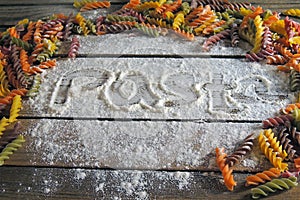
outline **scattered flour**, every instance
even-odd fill
[[[186,59],[132,58],[84,58],[73,60],[60,60],[56,69],[50,70],[43,74],[43,82],[38,96],[25,103],[24,107],[29,107],[27,111],[36,115],[50,117],[66,117],[70,120],[45,119],[35,120],[27,131],[30,144],[26,148],[36,153],[29,162],[51,165],[63,164],[76,167],[109,167],[117,169],[208,169],[215,169],[214,147],[225,147],[230,153],[236,146],[237,141],[241,141],[251,132],[259,130],[260,124],[250,123],[232,123],[204,122],[212,120],[257,120],[272,116],[274,111],[289,103],[291,98],[287,95],[287,77],[278,74],[274,69],[264,68],[261,64],[244,62],[233,59],[215,59],[212,64],[211,59],[195,58]],[[130,38],[127,34],[80,38],[82,45],[80,53],[89,54],[100,49],[103,54],[153,54],[157,55],[174,54],[184,57],[184,54],[199,55],[199,43],[204,42],[200,37],[196,43],[192,43],[167,37],[152,38],[140,36],[135,38],[136,33],[132,33]],[[153,182],[151,178],[160,179],[164,184],[176,183],[179,190],[188,190],[194,178],[191,172],[163,172],[159,173],[139,171],[122,173],[117,171],[110,177],[106,177],[104,171],[94,171],[92,175],[96,183],[93,188],[96,193],[106,192],[108,178],[118,180],[114,185],[121,194],[138,199],[148,199]],[[56,191],[62,185],[52,176],[41,179],[43,193],[48,195]],[[242,54],[244,50],[237,48],[230,49],[217,45],[207,54]],[[78,183],[83,183],[90,175],[86,170],[74,169],[74,180]],[[241,166],[248,168],[258,168],[262,166],[260,158],[242,160]],[[190,121],[174,122],[167,122],[160,119],[182,119]],[[158,49],[156,43],[167,44]],[[130,121],[130,119],[148,119],[139,121]],[[118,48],[106,48],[106,46],[117,46]],[[119,45],[110,45],[112,41]],[[114,195],[113,199],[122,199]],[[165,188],[163,183],[158,187]]]
[[[27,147],[28,151],[37,152],[31,159],[31,163],[41,162],[50,165],[56,165],[62,163],[73,166],[109,167],[117,169],[171,169],[175,168],[182,169],[190,169],[211,167],[215,169],[214,154],[215,147],[225,147],[229,152],[233,151],[236,146],[237,142],[241,141],[254,130],[259,130],[260,124],[234,123],[227,123],[227,126],[220,123],[175,122],[147,121],[110,121],[88,120],[54,120],[42,119],[34,122],[38,125],[28,130],[28,137],[31,143]],[[83,177],[78,170],[77,178]],[[261,164],[258,160],[255,165]]]

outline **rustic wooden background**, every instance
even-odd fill
[[[113,164],[107,166],[106,162],[99,164],[88,164],[80,157],[75,163],[62,160],[49,164],[43,157],[43,152],[34,152],[28,147],[34,143],[34,138],[27,137],[23,148],[17,151],[0,169],[0,199],[132,199],[144,197],[136,191],[132,193],[123,190],[116,183],[124,182],[142,174],[147,185],[144,189],[147,193],[147,199],[250,199],[249,190],[240,184],[234,192],[228,192],[221,182],[221,175],[216,168],[206,163],[198,167],[180,166],[176,165],[163,169],[141,165],[129,167],[125,165]],[[283,104],[291,101],[292,94],[288,93],[284,76],[276,79],[271,97],[264,95],[265,89],[257,87],[257,94],[264,100],[252,101],[243,100],[249,107],[258,106],[268,111],[260,113],[249,113],[241,116],[234,115],[235,109],[226,108],[221,102],[222,98],[217,91],[222,91],[227,83],[222,83],[222,73],[216,73],[211,79],[212,86],[207,86],[216,100],[213,105],[207,105],[208,109],[193,111],[179,104],[179,111],[181,115],[177,116],[167,115],[155,112],[147,116],[140,114],[114,111],[106,108],[106,112],[83,116],[75,110],[55,116],[48,112],[51,98],[57,98],[56,101],[64,101],[63,93],[59,93],[60,96],[53,97],[52,92],[56,85],[52,85],[46,93],[46,102],[38,102],[39,112],[29,109],[25,101],[20,118],[24,131],[33,124],[46,123],[61,123],[62,128],[69,120],[84,120],[91,121],[96,120],[100,121],[99,127],[94,127],[101,130],[101,122],[116,123],[151,120],[153,128],[160,122],[171,126],[175,123],[183,123],[192,124],[186,126],[197,126],[205,122],[209,126],[221,124],[236,127],[259,127],[262,120],[273,115],[275,109],[280,108],[274,103],[279,101]],[[78,58],[75,63],[79,66],[89,62],[89,67],[96,67],[100,63],[111,63],[112,58],[117,63],[129,63],[129,69],[137,69],[141,59],[149,59],[157,61],[157,69],[149,69],[149,73],[156,72],[168,62],[179,61],[188,64],[191,59],[198,59],[202,66],[210,67],[212,71],[221,68],[220,72],[228,70],[229,66],[231,71],[245,70],[251,68],[250,64],[243,61],[243,55],[249,48],[246,43],[242,43],[240,48],[236,49],[230,48],[222,48],[218,51],[210,53],[195,51],[201,41],[193,43],[188,43],[177,41],[172,38],[168,41],[143,36],[131,38],[126,34],[117,34],[100,37],[91,36],[80,37],[80,41],[86,45],[81,47]],[[73,0],[54,0],[50,1],[42,0],[38,1],[34,0],[10,1],[0,0],[0,31],[12,26],[19,20],[26,18],[34,20],[57,13],[75,13],[79,12],[72,6]],[[278,11],[282,11],[289,8],[300,8],[300,1],[288,0],[276,0],[272,1],[252,0],[252,5],[260,5],[264,8]],[[235,171],[236,180],[240,183],[244,181],[246,176],[266,168],[262,165],[254,169],[250,168],[241,168]],[[180,188],[176,179],[169,181],[159,177],[183,176],[186,172],[193,177],[187,188]],[[299,188],[294,188],[286,192],[273,196],[266,199],[299,199]],[[72,71],[67,60],[62,59],[58,67],[62,74]],[[111,8],[103,12],[111,12],[120,8],[127,1],[113,0]],[[214,116],[206,111],[210,109],[225,109],[228,115]],[[271,68],[254,71],[262,75],[271,74],[274,78],[276,75]],[[191,71],[197,76],[197,66],[192,66],[186,71]],[[54,74],[49,73],[48,81],[57,79]],[[185,103],[194,99],[192,95],[180,102]],[[57,55],[64,57],[66,53],[63,49]],[[126,48],[119,48],[120,44],[131,44]],[[78,177],[75,182],[74,177],[84,173],[84,179]],[[192,118],[185,112],[194,112]],[[156,42],[160,42],[161,48],[157,48]],[[218,67],[225,63],[229,63],[226,67]],[[107,69],[116,70],[111,66],[107,66]],[[173,48],[174,43],[181,48]],[[142,44],[147,44],[147,48],[142,48]],[[182,48],[188,53],[182,54]],[[173,70],[165,66],[166,70]],[[188,92],[181,87],[182,91]]]

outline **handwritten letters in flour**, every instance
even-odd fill
[[[123,117],[138,118],[169,118],[192,119],[220,118],[241,119],[245,118],[262,119],[268,116],[268,110],[278,109],[288,103],[288,97],[287,78],[279,77],[277,72],[269,66],[265,68],[257,66],[253,63],[228,59],[204,59],[194,58],[186,59],[158,58],[125,59],[118,58],[117,62],[112,59],[84,59],[70,67],[70,61],[61,62],[59,69],[55,74],[44,79],[48,84],[52,81],[53,89],[48,91],[48,106],[51,111],[62,116],[84,117],[125,118]]]

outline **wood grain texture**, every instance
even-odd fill
[[[27,18],[35,21],[44,17],[52,16],[53,14],[62,13],[66,15],[70,15],[68,14],[73,13],[75,14],[79,12],[79,10],[70,5],[23,5],[21,6],[0,6],[0,26],[3,25],[7,26],[12,25],[14,25],[20,20]],[[110,7],[112,8],[106,9],[100,9],[97,11],[97,15],[103,14],[110,13],[120,8],[122,6],[118,5],[114,5]],[[84,13],[84,15],[88,15],[89,14],[94,13],[94,11],[89,11]]]
[[[117,120],[113,121],[99,120],[95,120],[31,119],[23,119],[19,121],[23,127],[22,131],[25,135],[26,141],[23,146],[17,151],[6,161],[5,165],[19,166],[42,166],[65,167],[106,168],[120,169],[151,170],[158,170],[162,169],[173,170],[187,170],[218,171],[215,162],[215,147],[224,147],[228,153],[233,151],[237,143],[242,141],[249,133],[259,134],[261,127],[261,123],[200,123],[196,121],[186,122],[146,121],[131,121]],[[263,157],[256,143],[253,153],[245,158],[253,164],[247,166],[247,162],[243,162],[235,167],[235,171],[249,171],[256,172],[268,169],[272,165]]]
[[[211,200],[215,199],[236,200],[247,200],[251,199],[249,188],[244,187],[244,183],[245,177],[250,174],[243,174],[235,173],[234,175],[238,185],[233,192],[228,192],[222,182],[221,173],[191,172],[183,172],[151,171],[98,170],[88,169],[81,169],[43,168],[21,167],[2,167],[0,170],[1,199],[5,200],[12,199],[76,199],[84,200],[89,199],[112,199],[116,198],[120,199],[200,199]],[[290,190],[282,192],[278,192],[263,199],[277,199],[281,200],[290,199],[297,199],[298,192],[298,188],[296,187]]]
[[[26,138],[26,143],[0,169],[0,199],[111,199],[115,198],[130,199],[138,199],[144,197],[151,199],[250,199],[249,190],[243,186],[245,178],[248,174],[264,170],[270,166],[267,160],[255,150],[256,165],[238,165],[234,174],[239,185],[234,192],[228,192],[222,183],[222,178],[215,164],[213,151],[216,146],[223,146],[230,151],[247,133],[259,131],[261,126],[260,120],[272,116],[277,109],[292,100],[293,95],[287,92],[287,80],[285,75],[279,75],[271,68],[265,68],[258,64],[253,65],[237,59],[224,59],[224,57],[239,57],[251,48],[243,43],[238,49],[224,48],[224,44],[218,45],[209,53],[203,53],[200,49],[203,38],[192,43],[178,39],[174,34],[169,38],[150,38],[135,31],[128,33],[114,35],[79,37],[82,44],[79,55],[86,58],[80,58],[73,61],[61,59],[56,69],[46,74],[42,90],[46,91],[46,96],[37,98],[36,107],[25,103],[21,118],[22,130]],[[85,85],[85,95],[93,94],[93,88],[109,79],[97,76],[106,71],[121,74],[127,70],[138,71],[145,74],[155,74],[150,76],[136,76],[126,81],[126,73],[119,77],[134,91],[135,85],[144,81],[143,77],[157,83],[152,86],[170,92],[172,101],[165,102],[166,109],[161,113],[153,113],[141,114],[141,107],[136,113],[123,110],[111,111],[107,104],[90,104],[94,98],[87,98],[80,110],[64,106],[65,97],[78,98],[83,95],[84,90],[68,90],[73,86],[83,84],[96,79],[96,83]],[[75,13],[79,11],[72,7],[73,0],[55,0],[51,1],[41,0],[16,0],[12,1],[0,0],[0,32],[24,18],[35,20],[57,13]],[[222,91],[226,91],[229,97],[235,94],[240,103],[249,107],[260,105],[265,108],[259,113],[246,114],[237,109],[225,110],[226,118],[207,112],[204,117],[199,109],[224,112],[224,108]],[[177,80],[184,80],[186,82],[204,79],[200,88],[204,98],[214,97],[210,104],[208,99],[203,107],[196,106],[196,116],[190,117],[186,114],[195,108],[182,105],[195,97],[193,90],[178,87]],[[292,0],[276,0],[270,1],[252,0],[253,5],[280,11],[290,8],[300,8],[300,2]],[[299,187],[286,192],[278,193],[264,199],[299,199]],[[53,110],[49,107],[57,82],[67,73],[70,77],[62,86]],[[139,144],[144,144],[146,149],[158,147],[155,151],[162,158],[150,166],[149,152],[139,152]],[[101,10],[104,14],[120,8],[127,0],[112,0],[114,4],[110,10]],[[202,65],[223,73],[207,76],[201,75]],[[198,59],[201,64],[182,67],[175,63]],[[254,75],[242,79],[238,72],[242,69],[250,69]],[[244,88],[234,88],[233,80],[244,81]],[[191,94],[187,99],[176,99],[181,91]],[[77,67],[83,65],[86,69],[93,68],[99,70],[78,72]],[[124,91],[120,93],[127,99],[133,96],[131,92]],[[95,17],[100,12],[91,10],[85,15]],[[165,147],[182,147],[173,150],[167,156]],[[166,79],[152,78],[166,72]],[[178,170],[187,172],[163,171],[156,171],[161,169]],[[168,131],[164,138],[160,136],[160,130]],[[266,79],[266,74],[272,74],[274,79]],[[128,147],[132,150],[128,153],[122,151]],[[65,48],[59,54],[66,55]],[[119,170],[102,169],[111,167]],[[129,101],[116,101],[125,104]],[[98,95],[95,100],[102,100]],[[256,94],[255,98],[248,93]],[[90,114],[83,109],[88,108]],[[221,65],[213,66],[216,62]],[[113,83],[118,84],[117,78]],[[217,129],[217,133],[210,132]],[[267,92],[272,95],[263,95]],[[113,89],[110,94],[117,91]],[[108,141],[114,145],[109,146]],[[148,65],[154,61],[154,65]],[[158,44],[163,47],[157,48]],[[244,0],[233,0],[239,2]],[[205,139],[206,143],[201,143]]]
[[[36,1],[32,0],[20,1],[21,0],[15,1],[8,1],[2,0],[0,3],[0,26],[9,26],[14,25],[20,20],[25,18],[29,18],[31,20],[37,20],[43,17],[49,16],[55,13],[63,13],[67,15],[71,13],[71,12],[76,13],[79,11],[71,5],[73,1],[68,0],[64,1]],[[285,1],[277,1],[271,3],[269,2],[263,2],[259,0],[255,0],[257,1],[253,1],[255,6],[259,5],[266,9],[271,9],[272,11],[276,11],[281,12],[287,9],[291,8],[300,7],[300,2],[292,1],[293,0]],[[112,5],[109,11],[115,10],[121,8],[122,4],[124,4],[129,1],[123,1],[119,4]],[[245,2],[241,0],[236,2]],[[95,11],[89,11],[92,13]],[[104,8],[100,10],[105,10]]]

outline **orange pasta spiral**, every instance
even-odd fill
[[[182,0],[177,0],[176,2],[166,5],[166,7],[162,14],[163,14],[163,17],[166,18],[166,13],[169,12],[173,12],[177,10],[181,5],[182,4]]]
[[[20,61],[22,68],[23,71],[25,72],[29,72],[30,70],[30,65],[28,61],[28,57],[27,52],[23,49],[21,49],[20,54]]]
[[[283,108],[279,111],[284,114],[288,114],[292,113],[292,112],[295,108],[299,108],[300,110],[300,103],[297,103],[293,104],[288,104],[286,108]]]
[[[15,97],[13,96],[19,95],[24,96],[27,92],[27,90],[22,88],[23,89],[16,89],[11,91],[6,97],[2,98],[0,98],[0,104],[7,104],[5,105],[11,104],[12,100]]]
[[[268,170],[266,170],[262,172],[258,173],[254,175],[251,175],[246,178],[246,186],[253,185],[258,185],[267,181],[269,181],[273,178],[275,178],[279,177],[281,173],[279,169],[277,168],[271,168]]]
[[[37,44],[41,43],[42,39],[41,36],[43,24],[44,23],[40,20],[38,20],[35,25],[35,29],[36,27],[34,34],[33,33],[34,37],[34,41],[36,45]]]
[[[20,38],[20,37],[15,27],[12,27],[8,29],[8,31],[11,37]]]
[[[30,21],[27,28],[27,32],[24,36],[23,34],[22,40],[27,42],[28,41],[32,40],[32,38],[33,36],[36,23],[31,21],[31,23]]]
[[[299,157],[295,159],[294,160],[294,164],[296,169],[300,169],[300,157]]]
[[[95,1],[97,2],[90,2],[85,4],[80,10],[82,12],[94,9],[103,8],[108,8],[110,7],[110,3],[109,1],[105,1],[101,2],[99,1]]]
[[[201,14],[203,10],[203,6],[202,5],[196,8],[188,14],[185,18],[186,21],[192,21],[194,19],[198,18],[199,14]]]
[[[180,36],[188,40],[193,41],[194,39],[194,34],[192,33],[190,33],[180,29],[176,29],[178,30],[174,30],[175,33]]]
[[[232,173],[233,170],[229,168],[229,165],[225,163],[227,155],[224,151],[224,148],[218,149],[220,148],[216,148],[216,162],[220,170],[221,170],[225,185],[228,189],[228,190],[233,191],[234,187],[237,183],[234,180]]]
[[[44,62],[43,62],[38,66],[32,67],[29,71],[28,73],[32,74],[36,74],[41,73],[43,72],[43,68],[44,69],[52,68],[56,66],[56,60],[54,59],[52,60],[48,60]]]
[[[130,0],[129,3],[125,4],[122,8],[123,9],[133,9],[142,3],[141,2],[140,0]]]

